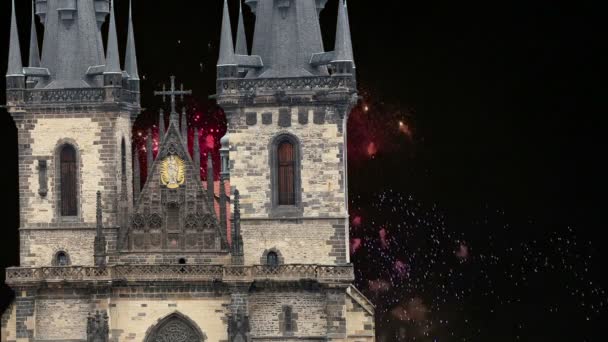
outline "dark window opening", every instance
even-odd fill
[[[122,175],[126,175],[126,146],[124,138],[122,138],[121,145],[121,169]]]
[[[295,205],[295,166],[294,145],[287,141],[281,142],[278,147],[278,193],[279,205]]]
[[[178,261],[178,263],[182,265],[186,264],[186,259],[184,258],[180,258]]]
[[[269,252],[267,255],[267,265],[273,267],[279,266],[278,265],[278,257],[277,253],[273,252]]]
[[[69,264],[68,258],[66,253],[62,251],[56,254],[56,265],[59,266],[68,266]]]
[[[61,216],[77,216],[77,170],[76,151],[74,147],[70,145],[65,145],[60,152],[60,186]]]

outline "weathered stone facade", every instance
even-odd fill
[[[86,0],[76,8],[62,8],[57,1],[37,1],[37,16],[46,17],[47,26],[63,32],[45,40],[44,49],[55,53],[58,47],[76,43],[75,49],[94,49],[65,57],[73,62],[74,70],[47,58],[25,69],[20,63],[16,28],[12,27],[6,107],[16,122],[19,136],[20,266],[7,269],[7,282],[15,291],[15,300],[2,316],[2,341],[117,341],[247,342],[252,341],[374,341],[373,305],[351,285],[354,275],[348,252],[348,217],[346,179],[346,123],[350,109],[357,99],[354,65],[346,34],[348,25],[344,3],[340,2],[336,51],[321,52],[318,13],[326,2],[316,0],[286,1],[275,5],[247,0],[253,11],[259,11],[253,55],[248,56],[243,34],[239,33],[235,55],[225,3],[216,98],[228,117],[228,135],[222,139],[220,184],[230,184],[228,189],[214,189],[213,179],[204,182],[199,178],[200,152],[196,141],[193,155],[187,149],[185,120],[176,112],[175,95],[184,95],[173,86],[160,94],[172,96],[169,124],[163,131],[155,159],[150,136],[146,152],[149,175],[141,175],[139,157],[132,158],[131,134],[133,122],[140,111],[139,84],[132,26],[130,21],[124,72],[120,69],[114,16],[109,0]],[[293,145],[293,202],[279,204],[277,147],[281,140]],[[282,45],[294,47],[274,56],[258,43],[279,18],[286,19],[275,25],[294,25],[295,37],[271,38],[270,50]],[[97,29],[110,13],[109,36],[105,58]],[[75,149],[75,158],[64,164],[61,152],[67,144]],[[75,198],[72,214],[66,214],[62,205]],[[87,39],[70,41],[75,35]],[[147,179],[141,188],[140,177]]]

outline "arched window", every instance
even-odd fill
[[[284,141],[279,144],[277,153],[278,159],[278,205],[295,205],[295,158],[294,145],[289,141]]]
[[[278,257],[277,253],[273,252],[269,252],[266,257],[266,263],[268,266],[275,267],[279,265]]]
[[[171,314],[163,319],[153,327],[149,329],[143,342],[156,342],[160,341],[167,342],[176,342],[180,341],[187,342],[203,342],[207,340],[206,336],[199,328],[194,321],[178,312]]]
[[[298,138],[292,134],[286,133],[281,133],[273,138],[270,142],[268,150],[269,154],[271,205],[269,215],[273,217],[300,217],[303,212],[302,203],[301,174],[302,147]]]
[[[60,190],[61,216],[77,216],[77,205],[78,201],[77,194],[78,194],[77,187],[77,166],[76,149],[71,145],[67,144],[62,147],[60,154]]]
[[[126,139],[122,138],[121,145],[121,174],[122,176],[126,176],[126,147],[125,140]]]
[[[64,251],[60,251],[56,253],[53,261],[53,265],[58,266],[69,266],[70,264],[69,258],[68,254]]]

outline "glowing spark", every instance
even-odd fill
[[[368,155],[370,156],[374,156],[377,152],[377,148],[374,142],[370,142],[368,145],[367,150]]]

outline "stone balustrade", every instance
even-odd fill
[[[65,104],[100,104],[110,102],[118,102],[135,104],[139,104],[139,93],[125,89],[114,87],[112,88],[85,88],[63,89],[33,89],[7,90],[7,103],[15,105],[22,104],[34,105]]]
[[[292,264],[273,266],[258,265],[250,266],[193,265],[167,264],[159,264],[157,265],[112,265],[105,267],[84,266],[22,267],[11,267],[6,270],[6,283],[10,285],[25,285],[29,283],[76,282],[101,282],[124,281],[128,282],[149,281],[230,281],[248,282],[268,280],[285,281],[315,280],[323,283],[332,282],[352,282],[354,278],[352,265],[316,265]]]

